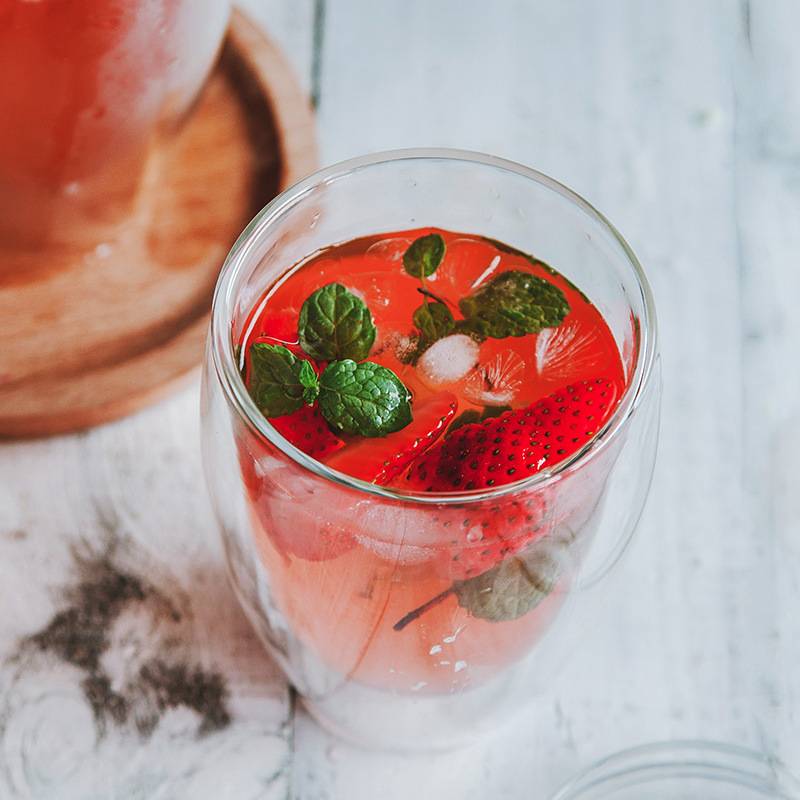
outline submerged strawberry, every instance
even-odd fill
[[[414,406],[412,422],[401,430],[381,438],[361,438],[333,455],[326,463],[331,468],[362,480],[384,485],[403,474],[411,462],[433,445],[445,430],[455,414],[457,407],[456,397],[448,392],[441,392]]]
[[[564,460],[585,445],[610,417],[620,393],[617,383],[603,377],[568,385],[524,409],[509,411],[495,418],[461,427],[414,463],[403,484],[410,488],[430,492],[467,491],[504,485],[529,477]]]
[[[344,442],[332,432],[315,404],[314,406],[304,406],[294,413],[285,416],[272,418],[270,421],[274,428],[290,442],[305,453],[320,461],[345,446]]]
[[[436,521],[445,535],[449,562],[447,572],[451,580],[463,580],[484,573],[508,556],[515,554],[549,530],[550,517],[545,500],[541,493],[514,500],[504,500],[500,503],[491,502],[475,507],[444,509]]]

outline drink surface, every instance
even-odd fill
[[[550,468],[579,451],[607,423],[624,391],[625,375],[616,341],[597,307],[563,276],[534,257],[480,236],[426,228],[358,239],[319,252],[288,272],[253,309],[240,340],[240,363],[250,394],[277,430],[301,451],[348,475],[405,492],[442,494],[502,487]],[[239,452],[258,552],[267,573],[273,601],[303,644],[335,674],[382,688],[425,693],[458,690],[478,685],[529,651],[550,626],[567,599],[572,576],[589,541],[605,475],[602,466],[571,477],[552,490],[520,489],[497,500],[423,507],[367,497],[311,476],[248,431],[240,435]]]
[[[308,358],[298,335],[301,309],[314,292],[331,283],[339,284],[365,303],[375,325],[374,343],[367,349],[368,360],[391,370],[410,391],[412,415],[431,406],[446,412],[449,405],[456,405],[448,424],[496,414],[512,409],[523,409],[567,385],[602,378],[613,384],[618,399],[625,380],[618,347],[599,310],[573,285],[543,262],[483,237],[425,229],[365,238],[324,250],[295,269],[256,306],[241,343],[245,366],[250,374],[252,345],[256,342],[285,346],[300,358]],[[507,274],[524,273],[555,288],[562,298],[545,296],[542,303],[564,302],[555,325],[529,325],[537,331],[513,330],[514,335],[493,336],[459,325],[464,315],[459,305]],[[390,456],[392,448],[382,437],[359,438],[338,435],[340,443],[325,435],[317,442],[294,437],[290,418],[284,415],[273,419],[282,433],[300,448],[324,458],[327,454],[314,445],[351,449],[368,465],[373,454]],[[424,278],[408,273],[403,259],[414,241],[428,238],[432,233],[441,238],[445,250],[435,270]],[[440,311],[447,318],[431,345],[418,325],[420,312],[436,325]],[[342,456],[333,460],[336,467],[355,476],[373,479],[356,459]],[[401,431],[388,435],[399,453],[409,436]],[[498,292],[497,304],[510,301]],[[419,425],[408,426],[417,434]]]

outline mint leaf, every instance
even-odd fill
[[[426,302],[412,313],[412,321],[421,334],[419,350],[422,351],[438,340],[447,336],[455,330],[455,320],[449,308],[443,302],[437,301],[435,302]]]
[[[432,233],[418,238],[410,245],[404,254],[403,259],[404,267],[407,273],[414,277],[421,278],[428,277],[434,273],[443,259],[446,249],[444,240],[440,234]]]
[[[497,417],[512,409],[509,405],[495,407],[489,406],[484,408],[482,413],[472,409],[466,410],[456,417],[450,425],[445,435],[446,438],[457,429],[466,425],[481,422],[487,419]]]
[[[486,406],[481,415],[481,421],[492,418],[499,417],[504,413],[511,410],[511,406],[507,405],[501,406]]]
[[[569,305],[562,291],[547,280],[519,270],[510,270],[496,276],[458,303],[465,319],[458,327],[485,337],[497,338],[516,337],[539,332],[544,328],[559,325],[569,312]]]
[[[575,284],[570,279],[563,275],[550,265],[525,252],[499,241],[488,237],[481,237],[485,241],[493,245],[498,251],[523,258],[536,267],[540,267],[549,274],[555,277],[559,277],[587,303],[591,305],[591,301],[585,293]]]
[[[317,376],[309,362],[298,358],[285,347],[258,342],[250,346],[250,358],[251,364],[248,390],[259,409],[266,417],[275,417],[290,414],[305,405],[313,403],[319,391]]]
[[[311,357],[319,361],[330,361],[338,359],[348,359],[361,360],[367,357],[375,339],[376,330],[370,311],[363,301],[341,284],[332,283],[318,289],[306,300],[301,308],[298,327],[300,345]]]
[[[315,401],[319,393],[319,381],[316,373],[309,361],[301,360],[298,375],[298,380],[303,389],[303,401],[308,405],[312,405]]]
[[[540,543],[531,547],[519,554],[506,559],[487,571],[475,577],[454,583],[453,588],[460,606],[468,610],[473,616],[493,622],[497,622],[517,619],[531,611],[553,591],[561,574],[561,566],[551,547]]]
[[[383,436],[401,429],[411,422],[410,394],[407,388],[391,370],[371,362],[358,363],[349,359],[330,363],[320,377],[319,409],[330,425],[341,432],[371,437]]]
[[[445,435],[446,438],[451,435],[455,430],[468,424],[476,423],[481,421],[481,415],[477,410],[470,409],[466,410],[456,417],[450,425]]]

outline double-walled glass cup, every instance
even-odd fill
[[[289,189],[263,210],[237,241],[221,274],[214,303],[203,385],[203,441],[207,479],[221,525],[233,585],[254,627],[316,718],[340,734],[368,745],[407,749],[451,746],[471,737],[539,694],[574,638],[568,635],[630,539],[648,491],[656,449],[660,390],[653,300],[641,268],[624,240],[598,212],[564,186],[533,170],[488,156],[443,149],[377,154],[327,168]],[[584,448],[555,467],[526,480],[495,489],[449,494],[401,492],[356,480],[309,458],[282,437],[257,410],[240,377],[235,351],[254,304],[296,264],[322,248],[358,237],[425,225],[487,236],[536,255],[575,282],[600,309],[615,337],[626,372],[627,388],[611,419]],[[453,563],[464,556],[464,536],[453,539],[454,528],[470,531],[475,521],[494,516],[538,529],[535,542],[467,586],[457,581]],[[474,535],[476,554],[486,546]]]

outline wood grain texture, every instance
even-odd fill
[[[126,414],[169,390],[200,362],[210,302],[221,262],[243,227],[275,194],[317,166],[313,120],[307,100],[278,48],[244,14],[235,10],[220,63],[189,118],[174,140],[165,141],[151,156],[132,217],[91,250],[3,251],[0,285],[0,338],[15,338],[15,346],[0,352],[0,436],[49,434],[87,427]],[[51,349],[53,331],[58,330],[58,358],[41,358]]]
[[[58,798],[56,776],[77,797],[215,798],[226,797],[327,799],[544,800],[567,776],[610,751],[657,738],[697,736],[745,744],[777,754],[800,772],[800,637],[796,611],[800,598],[800,502],[794,465],[800,442],[800,373],[796,367],[800,320],[793,308],[800,278],[794,262],[800,243],[800,58],[794,41],[800,10],[794,0],[645,3],[629,0],[482,3],[327,0],[320,77],[320,135],[324,162],[379,148],[428,144],[474,147],[524,161],[564,180],[606,212],[633,244],[654,284],[660,316],[664,393],[661,452],[649,505],[629,556],[607,588],[597,623],[553,686],[551,695],[500,733],[467,751],[415,758],[361,752],[332,738],[299,712],[291,725],[286,687],[260,653],[222,580],[193,581],[193,574],[217,575],[222,565],[198,470],[195,387],[137,416],[83,435],[0,447],[0,647],[10,655],[19,639],[42,628],[62,601],[56,587],[71,581],[70,545],[80,535],[102,544],[110,519],[123,542],[122,559],[199,608],[181,640],[190,657],[229,674],[237,712],[233,726],[198,744],[192,715],[164,720],[148,746],[112,728],[99,748],[72,669],[52,665],[32,679],[32,690],[0,691],[1,703],[21,708],[12,728],[1,715],[4,797]],[[314,4],[251,0],[310,85]],[[96,771],[108,782],[92,793],[75,789]],[[62,718],[31,697],[58,697]],[[137,768],[142,767],[139,783],[123,783]],[[2,687],[13,679],[14,667],[5,666]],[[193,774],[218,784],[187,784]],[[248,724],[260,731],[251,750]]]
[[[186,388],[161,404],[125,420],[83,433],[36,441],[0,444],[0,796],[5,800],[178,800],[209,797],[224,800],[282,800],[287,796],[291,700],[285,683],[256,641],[227,585],[216,527],[206,497],[199,457],[197,380],[189,376]],[[143,736],[132,720],[98,726],[81,686],[83,672],[50,653],[32,653],[21,644],[65,609],[64,589],[74,589],[79,572],[75,558],[112,552],[118,567],[150,583],[180,612],[180,620],[165,619],[158,603],[131,603],[115,621],[102,664],[115,685],[154,653],[223,675],[231,724],[218,731],[199,736],[200,716],[180,705],[159,716],[153,731]],[[268,4],[254,2],[250,10],[281,44],[307,87],[311,69],[311,29],[300,10],[311,3],[295,2],[291,13],[272,14]]]

